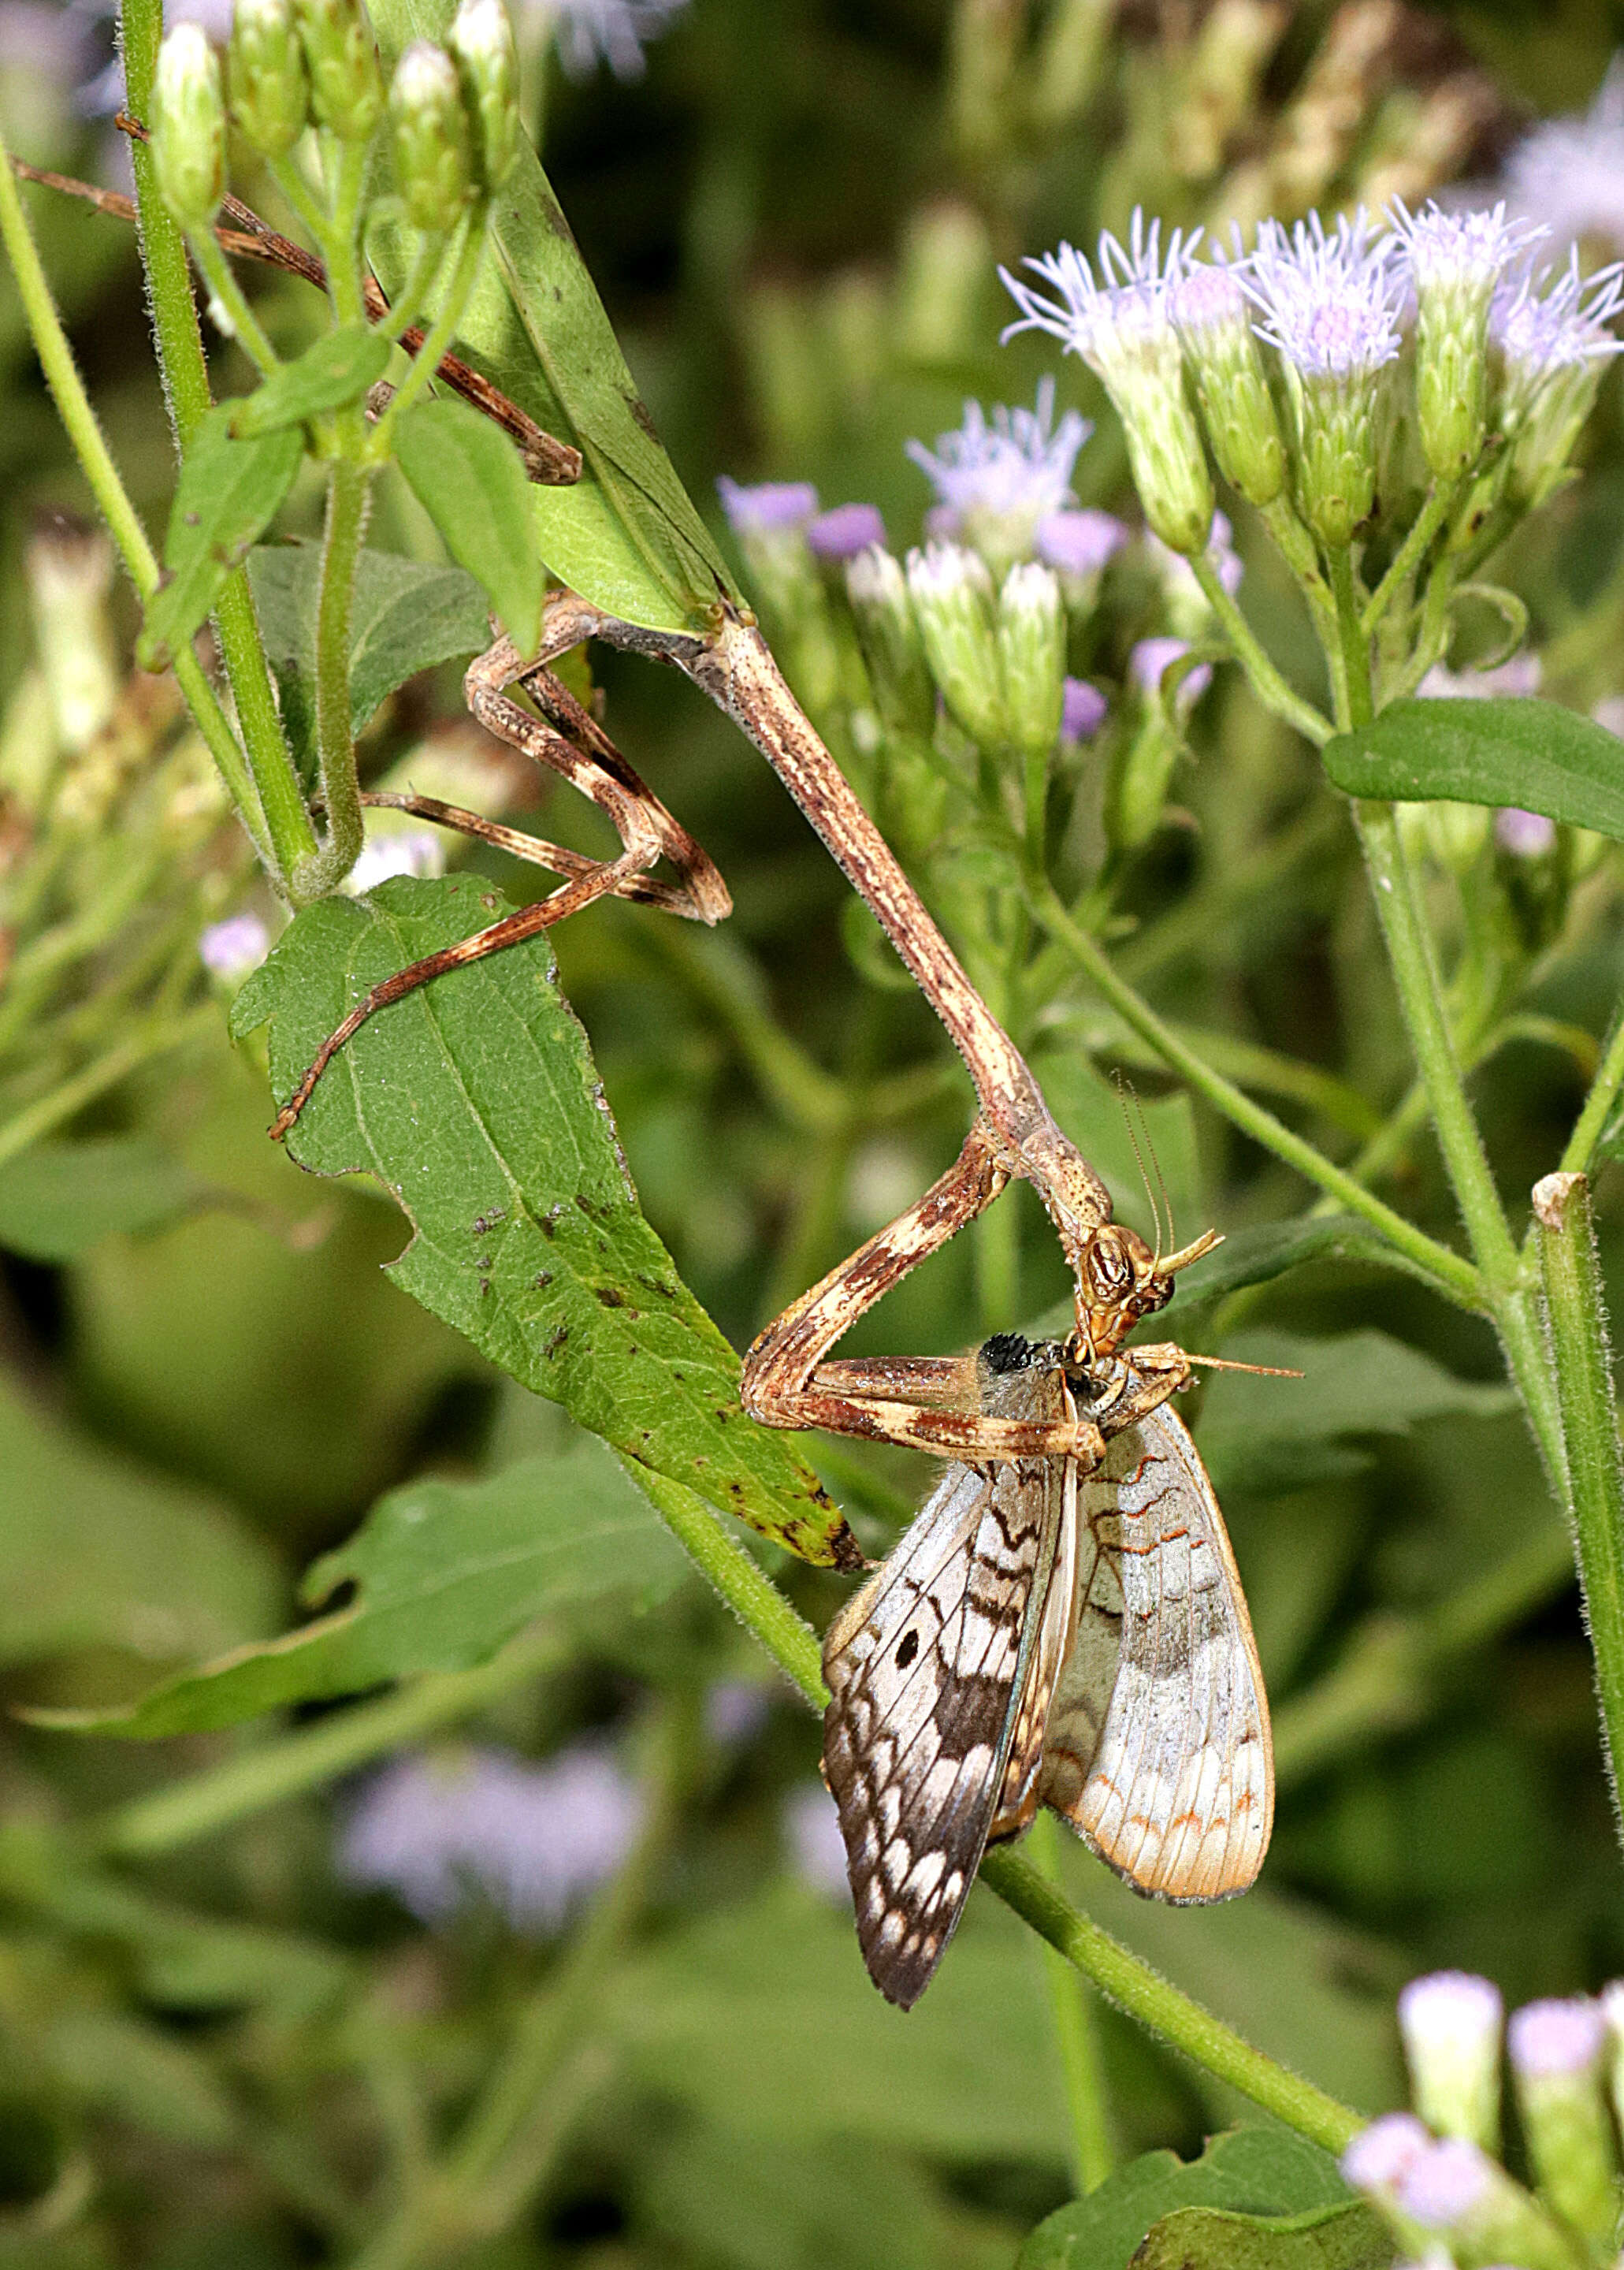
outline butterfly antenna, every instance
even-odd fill
[[[1162,1239],[1162,1217],[1156,1190],[1146,1168],[1144,1150],[1148,1149],[1153,1164],[1156,1157],[1150,1141],[1148,1127],[1135,1088],[1118,1066],[1111,1075],[1123,1111],[1126,1130],[1152,1213],[1155,1243],[1153,1267],[1160,1269]],[[1168,1244],[1172,1243],[1172,1220],[1169,1208],[1168,1225]],[[1157,1183],[1161,1183],[1160,1168],[1157,1165]],[[1140,1134],[1144,1135],[1145,1149],[1141,1147]],[[1135,1113],[1139,1123],[1136,1131]]]

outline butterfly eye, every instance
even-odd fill
[[[895,1659],[898,1668],[906,1670],[913,1662],[919,1651],[919,1636],[916,1630],[911,1629],[906,1633],[897,1650]]]

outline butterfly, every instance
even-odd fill
[[[950,1465],[889,1559],[834,1618],[825,1638],[824,1776],[837,1804],[863,1955],[880,1992],[906,2009],[924,1992],[959,1920],[986,1845],[1020,1833],[1046,1803],[1137,1891],[1177,1903],[1211,1903],[1246,1890],[1257,1876],[1272,1829],[1273,1771],[1267,1703],[1246,1605],[1221,1514],[1194,1443],[1164,1398],[1189,1375],[1189,1360],[1175,1349],[1135,1350],[1085,1371],[1069,1345],[1003,1334],[988,1340],[975,1361],[981,1409],[1016,1418],[1091,1418],[1107,1440],[1100,1464],[1053,1457]]]

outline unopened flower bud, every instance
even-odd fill
[[[490,192],[499,189],[512,167],[520,130],[517,57],[511,24],[503,0],[463,0],[447,33],[447,44],[458,67],[473,131],[475,165],[481,185]]]
[[[78,523],[62,514],[43,516],[26,547],[25,564],[36,649],[54,714],[56,742],[63,753],[75,756],[88,748],[114,716],[122,680],[109,605],[113,580],[113,552],[104,530]],[[48,760],[51,735],[41,736]]]
[[[996,634],[1005,705],[1014,746],[1025,756],[1045,759],[1055,750],[1062,725],[1065,670],[1065,619],[1058,582],[1051,570],[1037,562],[1025,562],[1010,568],[999,593]]]
[[[934,721],[935,695],[906,575],[895,557],[877,544],[861,552],[846,568],[846,587],[860,644],[879,714],[888,731],[928,737]]]
[[[452,228],[468,197],[471,178],[471,137],[456,70],[449,54],[431,41],[419,41],[409,46],[400,58],[389,90],[389,108],[395,180],[412,226],[427,234]]]
[[[1491,2151],[1497,2147],[1500,2120],[1500,2052],[1503,2008],[1499,1991],[1487,1979],[1456,1970],[1428,1975],[1411,1981],[1398,1996],[1398,2016],[1411,2077],[1413,2103],[1420,2118],[1440,2135],[1465,2137]]]
[[[1464,2138],[1437,2141],[1407,2165],[1395,2185],[1394,2206],[1401,2233],[1405,2223],[1444,2242],[1457,2259],[1483,2264],[1504,2261],[1521,2265],[1521,2270],[1574,2270],[1574,2254],[1568,2239],[1532,2198],[1478,2147]]]
[[[1489,315],[1495,289],[1515,261],[1546,231],[1524,222],[1507,220],[1503,203],[1490,211],[1445,213],[1433,204],[1413,218],[1400,202],[1395,205],[1396,225],[1408,255],[1416,295],[1416,394],[1420,438],[1428,468],[1439,480],[1452,480],[1472,466],[1482,450],[1487,431]]]
[[[1009,723],[1002,701],[990,574],[980,556],[955,545],[933,543],[908,555],[907,573],[927,661],[950,716],[980,749],[1003,746],[1009,739]]]
[[[1619,2212],[1616,2153],[1603,2087],[1603,2066],[1607,2035],[1601,2007],[1593,2000],[1537,2000],[1515,2013],[1509,2023],[1508,2044],[1523,2129],[1542,2194],[1559,2215],[1587,2240],[1599,2246],[1611,2239]]]
[[[229,51],[230,114],[247,141],[265,157],[278,158],[292,148],[304,130],[309,115],[309,84],[303,50],[293,19],[292,0],[235,0]]]
[[[1209,442],[1223,477],[1257,507],[1272,504],[1284,488],[1287,462],[1285,447],[1245,296],[1236,278],[1222,262],[1215,261],[1187,268],[1170,294],[1170,311],[1193,376]]]
[[[1174,768],[1184,745],[1181,722],[1211,681],[1211,668],[1202,663],[1180,678],[1170,708],[1162,693],[1163,674],[1181,663],[1189,651],[1187,643],[1174,637],[1141,641],[1130,654],[1130,677],[1145,700],[1138,731],[1121,753],[1108,800],[1105,822],[1112,842],[1121,849],[1135,849],[1149,840],[1161,821]]]
[[[159,52],[153,99],[152,148],[160,193],[170,212],[184,229],[207,229],[224,196],[226,120],[219,62],[200,26],[189,22],[179,25],[165,37]]]
[[[372,32],[358,0],[295,0],[296,13],[310,78],[312,104],[316,121],[346,141],[367,140],[379,124],[383,107],[383,88]]]

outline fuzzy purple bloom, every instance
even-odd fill
[[[1129,538],[1129,529],[1111,514],[1090,508],[1055,511],[1039,522],[1033,542],[1036,558],[1060,575],[1083,578],[1101,572]]]
[[[204,967],[211,974],[227,983],[241,981],[265,960],[271,944],[266,924],[256,914],[244,912],[227,918],[204,930],[198,940],[198,952]]]
[[[769,1690],[759,1682],[742,1680],[730,1680],[716,1682],[707,1691],[705,1701],[705,1730],[713,1742],[723,1747],[736,1747],[749,1742],[764,1729],[770,1713],[772,1698]]]
[[[1035,519],[1057,512],[1071,500],[1071,478],[1076,458],[1093,428],[1076,410],[1070,410],[1054,425],[1055,384],[1047,377],[1040,384],[1034,410],[995,406],[989,419],[977,402],[967,400],[960,428],[938,435],[934,453],[916,439],[905,443],[907,454],[931,482],[938,499],[932,514],[945,523],[931,534],[959,534],[973,516]]]
[[[517,12],[530,15],[552,32],[560,61],[567,76],[581,80],[590,76],[603,60],[616,78],[627,82],[641,78],[646,71],[645,45],[662,36],[687,5],[687,0],[521,0]]]
[[[1418,292],[1432,289],[1487,293],[1549,232],[1541,223],[1509,217],[1503,200],[1492,207],[1446,212],[1434,200],[1413,216],[1402,200],[1395,199],[1389,216]]]
[[[1547,856],[1556,844],[1556,824],[1547,816],[1512,806],[1497,811],[1494,829],[1495,842],[1510,856],[1523,860]]]
[[[1599,2059],[1605,2041],[1605,2026],[1601,2005],[1584,1997],[1567,1999],[1546,1999],[1528,2004],[1513,2014],[1508,2028],[1508,2053],[1514,2069],[1523,2080],[1584,2073]]]
[[[1172,234],[1163,259],[1160,219],[1146,224],[1141,209],[1135,208],[1126,246],[1109,232],[1101,234],[1097,250],[1098,278],[1087,257],[1064,241],[1054,254],[1027,257],[1023,264],[1056,289],[1059,300],[1051,300],[1002,268],[999,276],[1022,311],[1020,318],[1005,327],[1003,339],[1032,327],[1049,331],[1107,379],[1123,345],[1132,346],[1145,333],[1170,331],[1169,294],[1202,234],[1198,229],[1186,240],[1179,231]]]
[[[1129,664],[1131,677],[1145,694],[1153,701],[1160,699],[1161,679],[1168,668],[1189,652],[1190,642],[1165,635],[1140,641],[1131,651]],[[1176,699],[1180,712],[1191,708],[1212,683],[1211,667],[1204,663],[1189,672],[1181,681]]]
[[[1074,746],[1092,739],[1102,725],[1109,709],[1105,694],[1089,681],[1067,675],[1064,682],[1060,737],[1063,743]]]
[[[1503,182],[1510,206],[1545,224],[1559,244],[1600,237],[1624,249],[1624,59],[1615,58],[1588,113],[1546,122],[1536,127],[1518,143],[1505,164]]]
[[[1479,2147],[1463,2139],[1450,2138],[1434,2142],[1404,2168],[1396,2184],[1397,2201],[1403,2212],[1425,2229],[1444,2230],[1457,2225],[1487,2201],[1494,2185],[1494,2164]]]
[[[1316,211],[1288,231],[1278,222],[1266,219],[1259,226],[1257,246],[1240,273],[1246,291],[1262,318],[1257,329],[1305,379],[1369,376],[1398,358],[1401,345],[1400,318],[1405,298],[1405,279],[1395,256],[1399,240],[1375,234],[1362,208],[1353,216],[1341,215],[1329,233]]]
[[[880,510],[871,503],[854,501],[827,510],[806,524],[806,539],[814,557],[840,563],[855,558],[871,545],[885,545],[887,535]]]
[[[1431,2148],[1435,2140],[1422,2123],[1411,2112],[1395,2112],[1379,2118],[1362,2131],[1345,2149],[1339,2163],[1344,2178],[1354,2188],[1372,2194],[1393,2189],[1409,2167]]]
[[[1407,1983],[1398,1998],[1398,2017],[1406,2040],[1412,2032],[1429,2038],[1446,2037],[1451,2042],[1475,2044],[1486,2038],[1497,2039],[1504,2010],[1499,1989],[1489,1979],[1456,1970],[1420,1976]]]
[[[1624,263],[1616,263],[1581,278],[1576,251],[1560,272],[1548,266],[1501,287],[1495,297],[1490,322],[1491,336],[1524,385],[1623,352],[1624,344],[1605,328],[1624,308]]]
[[[805,1883],[823,1896],[849,1903],[850,1891],[845,1848],[834,1801],[820,1783],[813,1783],[794,1789],[783,1806],[782,1821],[795,1870]]]
[[[770,483],[743,486],[723,474],[716,481],[717,491],[732,530],[740,539],[801,529],[819,513],[817,488],[808,483]]]

